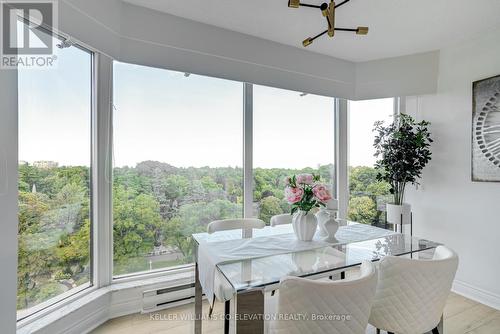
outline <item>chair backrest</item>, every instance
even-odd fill
[[[265,227],[265,222],[259,219],[251,218],[242,218],[240,219],[230,219],[220,220],[214,221],[208,224],[207,229],[207,233],[213,233],[219,231],[238,229],[249,229],[254,228],[259,229]]]
[[[376,327],[383,330],[396,333],[424,333],[430,331],[438,325],[446,303],[458,265],[458,257],[454,251],[443,246],[438,246],[435,251],[433,259],[427,260],[416,260],[398,257],[388,256],[382,259],[379,266],[379,274],[377,290],[370,317],[370,323]]]
[[[292,217],[294,217],[290,214],[278,214],[280,215],[275,215],[271,217],[270,221],[270,225],[273,226],[287,224],[291,224],[292,222]]]
[[[297,334],[310,333],[321,334],[325,333],[336,334],[364,334],[366,329],[377,282],[377,276],[375,266],[370,262],[364,262],[361,267],[361,273],[358,278],[338,281],[317,281],[293,277],[287,277],[280,282],[276,319],[269,324],[269,333],[276,334]],[[293,322],[285,316],[294,315]],[[301,318],[296,315],[306,315]]]

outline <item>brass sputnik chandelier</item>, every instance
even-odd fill
[[[292,8],[307,7],[320,9],[322,14],[327,20],[327,29],[315,36],[306,38],[302,43],[304,47],[308,46],[316,39],[326,34],[330,37],[334,37],[336,31],[345,31],[354,32],[358,35],[368,35],[368,27],[346,28],[339,28],[335,27],[335,9],[345,4],[351,0],[345,0],[339,4],[335,4],[334,0],[331,0],[329,4],[323,2],[321,5],[317,5],[302,3],[298,0],[288,0],[288,7]]]

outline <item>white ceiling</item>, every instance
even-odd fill
[[[369,26],[371,32],[366,36],[358,36],[353,33],[338,32],[334,38],[323,37],[316,40],[307,50],[356,62],[412,54],[434,50],[478,35],[500,26],[500,0],[353,0],[338,9],[336,15],[336,27]],[[302,48],[301,41],[324,30],[326,23],[318,9],[308,8],[291,9],[287,7],[287,0],[124,0],[124,1],[200,22],[266,39],[295,47]],[[307,3],[321,4],[322,0],[300,0]]]

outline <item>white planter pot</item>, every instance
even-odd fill
[[[387,222],[391,224],[410,224],[411,220],[411,205],[407,203],[403,203],[402,205],[386,204],[386,208]]]
[[[292,222],[292,226],[296,236],[298,240],[305,241],[311,241],[313,238],[317,228],[317,220],[315,216],[310,212],[307,213],[299,210],[293,215]]]

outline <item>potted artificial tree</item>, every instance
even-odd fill
[[[417,185],[423,169],[430,160],[431,156],[430,146],[433,141],[430,133],[428,129],[429,121],[416,122],[411,116],[404,114],[396,116],[394,122],[386,126],[382,121],[375,122],[373,131],[377,133],[374,142],[374,146],[376,150],[375,156],[377,159],[375,166],[378,181],[384,181],[390,184],[390,192],[393,196],[393,203],[386,204],[386,219],[388,223],[395,224],[406,224],[410,223],[411,206],[404,202],[405,189],[407,184]]]

